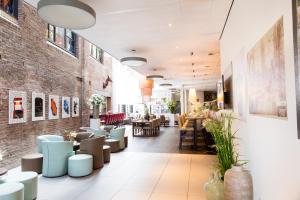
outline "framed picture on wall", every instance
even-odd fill
[[[70,116],[71,109],[70,108],[70,97],[62,97],[62,107],[61,105],[62,109],[62,118],[69,118]]]
[[[293,4],[293,32],[294,48],[294,52],[295,72],[296,99],[297,119],[297,125],[298,139],[300,139],[300,0],[292,0]]]
[[[49,95],[49,109],[48,113],[49,117],[48,115],[49,120],[59,119],[60,111],[59,96],[55,95]]]
[[[32,121],[38,121],[45,120],[45,94],[43,93],[32,92]]]
[[[72,117],[78,117],[79,115],[79,98],[77,97],[72,97]]]
[[[9,90],[9,124],[25,123],[27,119],[27,94],[26,92],[16,91]]]

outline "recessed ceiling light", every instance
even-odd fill
[[[148,79],[162,79],[165,77],[161,75],[149,75],[145,77]]]
[[[172,27],[172,24],[170,23],[167,25],[170,27]]]
[[[206,67],[205,65],[206,68],[211,67],[207,65]]]
[[[215,54],[211,52],[207,54],[209,55],[210,56],[214,55]]]
[[[177,49],[179,49],[179,46],[174,47]]]
[[[40,0],[37,5],[38,15],[45,21],[55,26],[71,29],[84,29],[92,27],[96,22],[96,14],[93,8],[79,0]]]

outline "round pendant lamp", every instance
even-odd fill
[[[141,91],[142,96],[152,96],[152,88],[142,88]]]
[[[150,79],[146,79],[140,82],[140,87],[141,89],[146,88],[151,88],[151,90],[154,86],[154,81]]]
[[[139,67],[144,65],[147,64],[147,59],[142,57],[125,57],[121,59],[120,60],[123,65],[126,65],[132,67]]]
[[[86,4],[78,0],[40,0],[37,7],[39,16],[45,21],[55,26],[70,29],[84,29],[92,27],[96,22],[96,14],[93,8]]]
[[[148,79],[162,79],[165,77],[161,75],[149,75],[145,77]]]
[[[168,87],[173,85],[169,83],[168,83],[164,83],[159,85],[162,87]]]

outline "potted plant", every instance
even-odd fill
[[[149,121],[150,118],[149,111],[148,107],[145,105],[144,106],[144,119],[148,121]]]
[[[94,119],[98,119],[99,117],[100,106],[104,104],[105,103],[105,99],[102,95],[96,94],[94,94],[90,96],[88,100],[88,105],[92,105],[93,107],[93,117]]]
[[[100,129],[100,123],[99,114],[100,106],[102,106],[105,102],[105,98],[101,95],[98,94],[94,94],[90,96],[88,100],[88,105],[93,106],[93,119],[90,119],[90,126],[91,128],[96,130]]]
[[[224,196],[225,200],[246,199],[250,199],[253,197],[252,180],[250,173],[242,168],[243,163],[238,160],[238,155],[235,151],[235,146],[234,142],[235,138],[235,133],[232,132],[232,127],[233,119],[232,114],[226,114],[224,113],[211,119],[206,119],[203,125],[207,131],[211,133],[214,140],[217,152],[218,164],[217,168],[220,175],[220,182],[225,180],[224,191],[224,195],[219,196],[214,199],[223,199]],[[219,187],[213,187],[223,191],[223,188]],[[245,196],[250,198],[244,198]],[[218,184],[217,180],[215,183]],[[243,195],[243,198],[240,196]]]
[[[170,113],[175,114],[176,110],[176,103],[177,105],[176,101],[172,100],[170,101],[169,101],[166,103],[169,111]]]

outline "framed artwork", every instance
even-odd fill
[[[72,97],[72,117],[78,117],[79,115],[79,98],[77,97]]]
[[[9,124],[25,123],[27,119],[27,94],[26,92],[16,91],[9,90]]]
[[[45,95],[44,93],[40,93],[32,92],[32,121],[38,121],[45,120]]]
[[[70,97],[62,97],[62,107],[61,105],[62,109],[62,118],[69,118],[70,116],[71,109],[70,106]]]
[[[286,85],[285,82],[285,70],[284,47],[284,39],[283,16],[272,27],[256,44],[249,52],[247,56],[248,66],[248,86],[249,108],[250,114],[261,115],[261,116],[287,119]]]
[[[295,72],[296,99],[297,119],[297,125],[298,139],[300,139],[300,0],[292,0],[293,4],[293,30],[294,48],[294,52]]]
[[[246,78],[245,74],[247,74],[246,61],[246,55],[244,49],[242,49],[233,60],[232,62],[233,70],[233,91],[234,89],[233,95],[234,110],[238,115],[239,119],[246,121],[247,112],[246,103],[246,90],[247,92],[246,83]]]
[[[49,95],[49,105],[48,116],[49,120],[59,119],[60,111],[59,96],[55,95]]]
[[[218,109],[224,109],[224,86],[223,81],[224,83],[224,79],[223,74],[221,80],[220,79],[217,83],[217,103]]]

